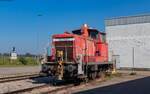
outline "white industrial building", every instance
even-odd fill
[[[116,59],[116,65],[118,69],[121,68],[131,68],[146,69],[150,69],[150,15],[138,15],[136,16],[129,16],[125,17],[111,18],[105,19],[105,24],[106,24],[105,28],[107,35],[107,42],[109,46],[109,60],[112,60],[112,56],[114,56]]]

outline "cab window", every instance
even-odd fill
[[[98,35],[97,32],[87,32],[89,33],[89,37],[96,39],[98,39]]]

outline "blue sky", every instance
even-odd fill
[[[150,0],[13,0],[9,2],[2,0],[3,1],[0,0],[0,52],[2,53],[6,52],[10,52],[11,47],[15,46],[17,48],[17,52],[20,53],[24,53],[28,52],[36,54],[37,52],[37,33],[39,30],[39,35],[40,51],[42,54],[44,48],[48,41],[48,36],[53,36],[51,35],[57,34],[64,33],[66,29],[67,31],[68,29],[71,33],[71,30],[78,29],[85,23],[87,23],[89,27],[92,27],[104,32],[105,32],[105,28],[104,19],[107,18],[122,16],[127,16],[141,14],[150,14]],[[36,17],[39,13],[44,15],[41,17]]]

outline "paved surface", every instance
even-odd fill
[[[23,73],[32,72],[36,72],[41,70],[41,67],[39,66],[28,66],[24,67],[0,67],[0,74],[12,74]]]
[[[134,76],[129,77],[131,78],[136,77],[140,75],[141,77],[141,75],[145,75],[146,74],[146,76],[144,76],[144,77],[132,80],[119,83],[111,85],[103,86],[104,87],[99,87],[83,91],[81,91],[74,94],[150,94],[150,72],[138,72],[138,74]]]

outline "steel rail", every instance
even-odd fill
[[[80,86],[86,84],[84,83],[92,84],[96,84],[97,82],[101,82],[103,80],[97,81],[99,78],[98,78],[94,80],[90,80],[87,82],[79,82],[67,85],[63,87],[57,88],[53,90],[50,90],[45,92],[39,93],[42,94],[55,94],[57,92],[68,89],[74,87]],[[105,73],[105,75],[106,75],[106,74]],[[64,94],[65,94],[65,93],[64,92]]]
[[[36,89],[40,89],[52,86],[54,85],[48,84],[44,84],[46,85],[42,85],[34,87],[24,89],[13,91],[12,91],[5,93],[2,94],[19,94],[29,92]],[[56,87],[56,89],[51,90],[44,92],[38,93],[41,94],[51,94],[64,90],[74,87],[77,87],[75,86],[77,85],[73,84],[71,84],[64,86],[60,87]],[[82,83],[81,83],[78,85],[77,86],[78,86],[85,84],[83,81]],[[92,84],[92,83],[96,81],[94,80],[95,81],[91,81],[87,82]]]
[[[14,76],[6,77],[0,78],[0,80],[2,80],[14,78],[23,77],[30,76],[34,76],[35,75],[35,76],[40,74],[30,74],[32,75],[26,75]]]
[[[85,84],[85,82],[82,82],[78,83],[78,81],[75,85],[75,83],[60,87],[56,87],[56,89],[51,90],[39,93],[42,94],[51,94],[64,90],[74,87],[75,87]],[[32,90],[44,88],[49,87],[54,85],[48,84],[44,84],[46,85],[42,85],[34,87],[24,89],[13,91],[12,91],[5,93],[2,94],[19,94],[32,91]],[[103,81],[101,80],[102,81],[97,81],[96,79],[94,80],[89,80],[88,83],[91,84]]]
[[[45,84],[47,85],[42,85],[34,87],[23,89],[9,92],[5,93],[2,94],[18,94],[31,91],[35,89],[38,89],[48,87],[52,85],[48,84]]]
[[[80,86],[85,84],[86,83],[91,84],[95,84],[102,81],[103,80],[98,81],[99,78],[98,78],[94,80],[90,80],[87,82],[81,82],[77,83],[79,82],[71,84],[70,84],[66,86],[54,89],[55,90],[50,90],[45,92],[39,93],[42,94],[55,94],[57,92],[68,89],[74,87]],[[106,74],[105,73],[105,75],[106,75]],[[64,94],[65,94],[65,93],[64,92]]]
[[[32,75],[28,75],[18,76],[12,77],[0,78],[0,83],[10,82],[13,81],[17,81],[21,80],[30,79],[41,77],[39,74],[34,74]]]
[[[76,85],[72,84],[70,85],[65,86],[58,88],[57,88],[53,90],[48,91],[40,93],[41,94],[52,94],[66,89],[71,88],[75,86]]]

